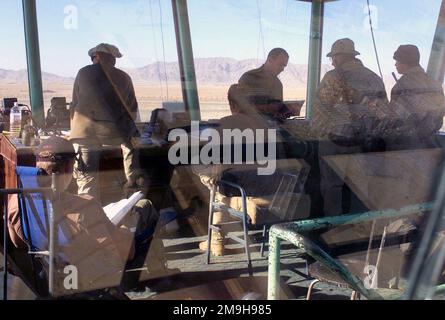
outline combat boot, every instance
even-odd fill
[[[219,231],[215,231],[217,230],[212,231],[211,242],[211,246],[210,250],[213,255],[218,256],[223,256],[224,254],[225,249],[224,245],[225,241],[225,237],[224,232],[220,229]],[[214,224],[218,224],[227,220],[227,218],[225,214],[221,212],[216,212],[214,213],[213,222]],[[203,251],[206,251],[208,247],[208,242],[207,240],[202,242],[199,245],[199,249]]]
[[[211,242],[211,246],[210,250],[213,256],[223,256],[225,251],[225,247],[224,244],[225,238],[222,234],[221,232],[213,231],[212,233]],[[203,251],[207,251],[208,246],[208,242],[207,240],[199,243],[199,249]]]

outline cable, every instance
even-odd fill
[[[158,76],[160,86],[161,90],[161,100],[164,101],[163,88],[161,76],[160,77],[159,60],[157,51],[156,34],[154,28],[154,23],[152,5],[152,0],[149,0],[150,17],[152,22],[152,30],[153,36],[154,48],[156,60],[156,65]]]
[[[262,18],[262,14],[260,5],[259,0],[256,1],[257,6],[259,23],[259,37],[257,53],[257,61],[258,59],[260,48],[260,39],[263,49],[263,58],[265,58],[265,50],[264,37],[262,28],[262,24],[261,20]]]
[[[167,102],[169,99],[169,93],[168,80],[168,76],[166,67],[165,48],[164,38],[163,25],[163,19],[162,8],[160,0],[158,0],[159,7],[160,13],[160,26],[162,43],[163,53],[163,59],[164,67],[165,79],[167,95]]]
[[[288,19],[288,14],[289,0],[287,0],[286,5],[285,11],[284,24],[284,30],[286,30]],[[284,31],[282,34],[281,43],[284,44],[284,39],[285,35]]]
[[[370,5],[369,0],[367,0],[368,13],[369,19],[370,28],[373,42],[374,49],[375,53],[380,76],[382,79],[383,81],[383,77],[380,64],[377,50],[376,45],[373,28],[371,14]]]

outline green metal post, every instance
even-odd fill
[[[26,49],[28,80],[29,92],[34,122],[34,125],[41,127],[44,125],[44,107],[42,83],[42,78],[40,60],[38,32],[36,6],[35,0],[22,0],[23,7],[24,27]]]
[[[177,47],[179,63],[183,97],[186,109],[190,113],[191,120],[200,121],[200,113],[199,100],[197,88],[193,54],[190,30],[188,15],[187,4],[187,0],[172,0],[173,15],[175,28]]]
[[[434,37],[428,65],[427,70],[428,75],[441,83],[444,81],[445,67],[445,0],[443,0],[441,4],[438,20]]]
[[[307,90],[306,113],[306,118],[311,121],[313,110],[313,105],[316,91],[320,81],[322,45],[323,29],[324,2],[321,0],[312,0],[311,21],[309,51]]]
[[[335,258],[331,257],[317,245],[303,235],[299,234],[285,228],[281,229],[279,224],[276,229],[274,225],[270,230],[270,236],[277,237],[283,240],[291,242],[294,245],[308,254],[316,260],[326,266],[331,270],[335,270],[338,276],[344,280],[353,289],[369,299],[381,299],[380,295],[372,291],[367,289],[359,278],[349,272],[347,268]],[[278,282],[277,280],[275,286],[277,286]],[[270,279],[271,283],[272,279]]]
[[[269,244],[268,273],[268,300],[275,300],[279,299],[279,288],[280,266],[280,245],[281,241],[275,234],[269,234]]]

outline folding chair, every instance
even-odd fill
[[[52,176],[52,188],[44,188],[38,187],[37,180],[38,169],[34,168],[17,168],[17,172],[20,177],[19,184],[17,189],[2,189],[0,192],[4,197],[15,194],[19,195],[19,203],[20,217],[24,236],[31,256],[34,269],[35,271],[35,265],[34,256],[45,257],[49,260],[47,262],[48,268],[48,289],[51,294],[54,290],[54,263],[55,259],[54,252],[55,244],[57,233],[55,226],[54,208],[49,205],[59,194],[57,189],[55,175]],[[4,265],[4,300],[7,300],[7,265],[8,247],[7,243],[8,237],[8,206],[4,206],[4,254],[5,258]],[[33,210],[33,213],[28,212],[26,205],[34,201],[31,198],[38,199],[39,205],[43,206],[43,210],[39,211]],[[29,184],[29,188],[23,188],[22,179],[26,180]],[[58,240],[62,243],[67,240],[61,236]]]
[[[207,242],[211,243],[212,232],[220,230],[222,226],[233,224],[241,224],[243,229],[243,237],[241,238],[234,235],[230,235],[231,239],[244,246],[249,271],[252,266],[251,262],[250,247],[248,235],[249,229],[262,228],[262,241],[260,249],[261,256],[263,256],[268,229],[272,225],[280,222],[291,221],[308,217],[310,204],[308,196],[303,194],[304,186],[308,172],[308,168],[304,162],[292,159],[290,162],[293,169],[289,172],[279,172],[277,177],[273,177],[280,181],[276,185],[276,189],[273,194],[255,195],[249,195],[246,191],[246,187],[225,179],[224,174],[220,180],[216,181],[210,191],[208,233]],[[217,224],[213,224],[215,211],[226,212],[230,217],[236,220]],[[253,175],[250,183],[257,183],[255,184],[267,183],[267,177],[257,177]],[[210,246],[207,246],[207,263],[210,264]]]
[[[70,238],[69,234],[65,234],[66,230],[61,226],[51,228],[51,224],[54,224],[52,212],[60,212],[53,206],[58,202],[52,200],[57,199],[53,194],[48,195],[32,192],[26,192],[19,195],[20,216],[25,242],[27,243],[34,271],[37,265],[34,257],[44,258],[48,257],[51,262],[49,265],[42,265],[49,268],[48,275],[49,292],[52,296],[55,292],[54,285],[54,249],[57,248],[57,257],[63,261],[67,260],[63,249],[69,247],[70,243]],[[135,253],[135,258],[127,263],[123,271],[126,273],[148,270],[143,261],[142,265],[137,261],[136,257],[146,254],[151,243],[151,240],[155,232],[156,224],[154,222],[134,236]],[[40,190],[45,188],[37,188],[38,184],[37,180],[39,173],[39,169],[30,167],[17,167],[17,172],[19,189],[30,188]],[[158,220],[157,224],[162,226],[177,217],[171,214],[161,216]],[[147,200],[153,211],[155,207]],[[44,264],[49,262],[44,259],[40,261]]]

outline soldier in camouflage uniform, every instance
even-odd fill
[[[388,104],[385,88],[382,79],[372,71],[365,67],[361,61],[356,58],[360,53],[355,50],[353,41],[347,38],[338,40],[333,44],[331,52],[327,56],[331,58],[335,69],[328,72],[321,81],[317,94],[314,106],[313,126],[320,136],[319,157],[321,180],[321,190],[324,202],[324,215],[339,215],[344,213],[342,197],[344,182],[330,167],[322,157],[329,155],[362,152],[362,144],[353,142],[356,137],[365,135],[365,130],[378,121],[367,121],[379,114],[383,117]],[[350,211],[357,210],[351,206]]]
[[[398,73],[402,75],[391,91],[391,99],[390,108],[395,111],[404,124],[404,136],[398,139],[391,144],[391,149],[398,148],[429,148],[437,146],[436,138],[436,134],[442,126],[445,113],[444,95],[442,87],[440,83],[430,78],[419,64],[420,56],[418,48],[413,45],[401,45],[394,54],[395,63]]]

